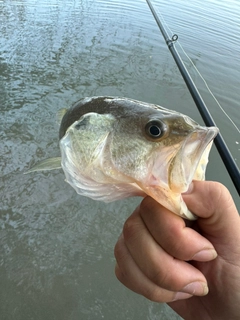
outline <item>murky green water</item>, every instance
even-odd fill
[[[67,106],[82,97],[96,95],[114,95],[125,96],[148,102],[153,102],[182,112],[203,123],[151,14],[145,1],[120,1],[81,0],[77,1],[57,0],[20,1],[0,0],[0,110],[1,114],[0,147],[0,242],[0,318],[6,320],[54,319],[63,320],[90,319],[179,319],[167,306],[150,302],[124,288],[115,278],[113,248],[125,219],[141,199],[130,199],[106,205],[77,195],[73,189],[65,183],[63,173],[59,171],[41,174],[22,175],[30,166],[44,158],[59,155],[58,140],[58,127],[55,115],[59,109]],[[240,121],[239,93],[240,73],[240,22],[239,17],[240,3],[236,1],[205,1],[203,6],[201,1],[189,2],[182,0],[153,2],[173,32],[178,34],[181,43],[203,75],[221,104],[238,125]],[[184,58],[189,69],[228,145],[239,165],[239,135],[227,118],[221,112],[190,63]],[[207,177],[225,183],[231,191],[240,209],[239,198],[217,153],[214,149],[210,159]]]

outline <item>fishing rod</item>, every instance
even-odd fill
[[[158,26],[173,57],[184,80],[197,107],[207,127],[208,126],[216,126],[216,125],[200,94],[195,85],[174,45],[178,38],[178,35],[173,35],[171,39],[169,37],[164,27],[152,5],[150,0],[146,0],[147,3],[156,21]],[[240,195],[240,172],[226,144],[221,134],[219,132],[214,141],[214,142],[225,166],[239,195]]]

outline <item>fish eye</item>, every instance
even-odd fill
[[[145,131],[148,137],[152,138],[153,139],[157,139],[161,138],[164,134],[166,130],[166,127],[164,123],[158,120],[152,120],[148,122],[145,127]]]

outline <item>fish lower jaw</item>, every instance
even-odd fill
[[[162,185],[160,186],[147,186],[139,185],[144,192],[155,200],[161,205],[173,213],[183,218],[183,219],[192,220],[196,220],[197,218],[187,207],[182,197],[181,192],[177,193],[178,192],[174,192],[167,187],[167,188],[162,187]]]
[[[170,164],[169,177],[169,184],[171,191],[183,193],[187,191],[192,180],[205,180],[205,173],[208,161],[209,153],[213,142],[213,138],[215,137],[219,130],[214,127],[208,127],[210,128],[205,128],[194,131],[186,140],[179,151],[176,155],[172,160]]]
[[[182,200],[179,214],[178,215],[185,219],[190,220],[196,220],[197,218],[197,216],[192,213],[187,207],[185,203],[182,198],[182,196],[180,196]]]

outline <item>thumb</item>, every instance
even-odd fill
[[[201,231],[201,233],[213,243],[220,241],[222,245],[226,244],[231,246],[234,242],[234,245],[240,241],[240,221],[238,212],[234,202],[227,188],[218,182],[206,181],[194,181],[190,193],[183,194],[183,198],[190,211],[199,217],[197,223]]]

